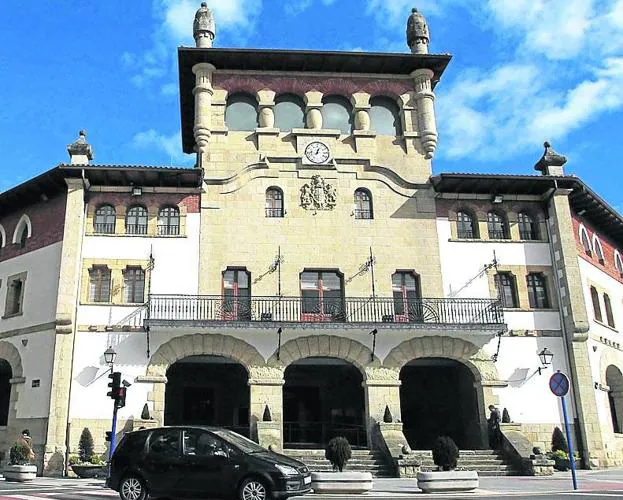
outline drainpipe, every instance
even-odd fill
[[[580,421],[578,408],[580,407],[579,398],[579,387],[577,380],[575,365],[568,342],[572,342],[569,338],[562,307],[563,302],[563,298],[560,291],[561,286],[552,238],[552,234],[550,226],[549,204],[558,188],[557,179],[553,179],[554,186],[550,194],[545,202],[546,224],[546,228],[553,270],[556,294],[558,305],[558,309],[559,319],[563,336],[563,346],[570,373],[570,379],[573,389],[571,393],[575,415],[574,423]],[[576,439],[581,443],[582,457],[585,468],[590,464],[588,457],[588,444],[581,425],[574,425]],[[578,448],[578,442],[575,447]]]

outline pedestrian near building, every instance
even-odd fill
[[[500,429],[501,415],[499,410],[494,405],[490,405],[489,408],[490,412],[490,416],[488,420],[489,442],[491,449],[498,449],[501,445],[501,433]]]

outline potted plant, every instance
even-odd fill
[[[569,456],[568,454],[569,450],[566,438],[560,428],[557,426],[553,429],[551,444],[551,453],[549,454],[549,458],[555,461],[554,469],[561,471],[567,471],[571,468]]]
[[[458,448],[452,439],[447,436],[440,436],[436,440],[432,449],[433,460],[438,469],[437,471],[427,472],[417,472],[418,487],[425,493],[434,492],[463,491],[473,491],[478,487],[479,483],[478,475],[476,471],[456,471],[459,456],[459,452]]]
[[[312,472],[312,488],[315,493],[326,493],[357,494],[369,492],[372,488],[372,474],[368,472],[344,472],[345,467],[352,454],[350,444],[346,438],[339,436],[330,440],[325,451],[325,458],[331,463],[334,472]]]
[[[105,463],[98,455],[94,454],[94,447],[92,434],[89,429],[85,427],[81,434],[79,442],[79,455],[69,457],[69,464],[74,473],[81,478],[87,478],[102,477],[106,475],[106,470]]]
[[[36,479],[37,467],[32,462],[35,456],[29,440],[22,436],[14,443],[10,450],[9,457],[9,465],[5,466],[3,472],[5,480],[9,481],[24,482]]]

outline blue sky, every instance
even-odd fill
[[[556,151],[568,156],[566,172],[580,176],[619,211],[623,210],[623,194],[620,188],[623,146],[623,0],[214,0],[207,2],[218,18],[216,46],[407,52],[404,25],[413,5],[427,16],[431,33],[431,52],[453,54],[453,58],[436,91],[440,139],[433,171],[529,173],[543,151],[542,142],[550,139]],[[192,165],[193,159],[181,153],[176,46],[192,44],[192,19],[200,1],[179,0],[33,1],[4,0],[0,36],[0,141],[2,152],[0,190],[6,189],[67,160],[66,145],[75,139],[80,128],[86,129],[98,163]]]

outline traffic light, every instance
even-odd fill
[[[105,441],[107,442],[111,442],[112,440],[112,432],[110,431],[106,431],[105,434]]]
[[[125,405],[127,388],[125,387],[119,387],[117,391],[117,395],[116,402],[117,408],[123,408]]]
[[[107,375],[111,380],[107,385],[112,389],[106,395],[112,399],[118,400],[118,393],[121,383],[121,372],[114,372]]]

